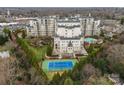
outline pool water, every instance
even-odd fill
[[[96,40],[97,39],[89,38],[85,38],[84,41],[88,43],[94,43]]]

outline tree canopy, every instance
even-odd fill
[[[6,36],[0,35],[0,45],[4,45],[7,40],[8,42],[8,38]]]

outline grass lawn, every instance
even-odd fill
[[[66,70],[60,71],[49,71],[48,65],[49,67],[49,62],[54,61],[54,62],[57,61],[61,61],[59,62],[63,61],[67,61],[71,60],[73,63],[73,67],[76,63],[77,61],[78,63],[77,59],[64,59],[60,60],[45,60],[42,64],[42,68],[43,70],[46,74],[50,81],[51,79],[52,81],[52,77],[53,77],[55,73],[59,72],[60,74]]]
[[[43,59],[47,50],[47,46],[41,47],[43,48],[32,47],[27,40],[23,39],[18,38],[20,39],[17,40],[19,44],[23,49],[27,55],[30,60],[30,62],[40,62],[42,59],[42,57]]]

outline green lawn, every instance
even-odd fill
[[[44,57],[47,50],[47,45],[42,47],[43,48],[39,48],[31,46],[27,40],[26,39],[22,39],[18,38],[17,41],[22,48],[25,52],[29,59],[31,63],[36,62],[40,62]]]

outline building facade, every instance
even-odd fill
[[[54,52],[53,50],[54,54],[62,55],[60,56],[67,54],[73,56],[75,56],[75,54],[80,54],[87,55],[87,53],[83,46],[84,42],[84,39],[83,34],[81,28],[81,24],[79,20],[75,19],[71,19],[65,18],[66,19],[57,20],[56,28],[55,32],[54,41]]]
[[[96,20],[92,17],[91,17],[90,13],[89,16],[85,18],[80,18],[81,23],[82,25],[82,29],[84,36],[88,37],[86,36],[93,36],[95,35],[99,36],[100,34],[100,20]]]
[[[26,30],[28,30],[28,29],[27,25],[21,23],[15,22],[11,22],[7,23],[0,23],[0,34],[4,35],[2,34],[4,34],[3,29],[6,28],[10,29],[10,31],[15,31],[17,29],[22,29],[22,28]]]
[[[55,17],[43,17],[41,20],[41,26],[40,24],[41,32],[41,36],[54,36],[55,31],[56,21]]]
[[[54,37],[56,29],[57,29],[57,25],[55,24],[58,24],[59,21],[57,20],[62,20],[55,16],[46,16],[41,18],[36,18],[32,19],[28,18],[30,19],[28,23],[29,27],[29,29],[27,33],[29,33],[26,35],[31,36],[49,36]],[[79,24],[80,22],[80,26],[82,33],[82,35],[87,36],[91,36],[98,35],[99,37],[100,33],[100,20],[96,20],[92,17],[91,16],[90,14],[89,16],[84,18],[85,17],[75,16],[69,18],[78,20]],[[61,34],[63,34],[62,32]]]
[[[44,18],[39,18],[29,19],[26,24],[28,25],[27,33],[28,37],[32,36],[36,37],[37,36],[49,36],[53,37],[55,32],[55,28],[56,22],[55,18],[51,17],[42,17]]]

